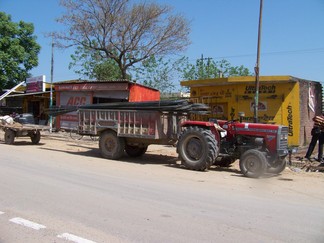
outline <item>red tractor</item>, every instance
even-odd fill
[[[255,178],[260,176],[267,172],[277,174],[283,171],[286,166],[286,157],[288,154],[288,128],[284,126],[278,125],[254,123],[243,123],[236,121],[226,121],[221,120],[212,122],[201,122],[187,121],[181,125],[185,128],[179,138],[177,150],[183,163],[188,168],[198,170],[203,170],[208,169],[212,164],[227,167],[236,160],[239,159],[239,164],[241,172],[246,176]]]

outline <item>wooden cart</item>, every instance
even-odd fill
[[[40,140],[41,136],[40,131],[49,130],[49,128],[51,127],[42,125],[28,124],[15,123],[13,124],[0,124],[0,128],[5,132],[4,136],[4,140],[6,144],[13,144],[16,137],[30,137],[33,144],[38,144]]]

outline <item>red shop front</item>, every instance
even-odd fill
[[[143,85],[128,81],[87,81],[73,80],[71,81],[61,82],[55,83],[56,99],[56,106],[64,107],[85,105],[89,104],[93,104],[117,102],[129,102],[152,101],[156,101],[160,100],[160,92],[157,90]],[[72,112],[56,117],[56,128],[71,129],[76,128],[78,123],[77,112]]]

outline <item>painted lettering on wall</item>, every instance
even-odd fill
[[[276,93],[276,86],[274,85],[260,85],[259,88],[259,94],[272,94]],[[245,89],[245,94],[254,94],[255,92],[255,86],[253,85],[247,85]]]
[[[68,100],[66,105],[69,106],[74,106],[85,105],[86,103],[86,97],[70,97]]]
[[[287,109],[288,113],[287,117],[288,125],[288,134],[289,136],[293,136],[293,113],[292,106],[290,105],[288,105]]]
[[[234,92],[230,89],[224,89],[220,90],[213,91],[209,90],[204,90],[200,91],[200,96],[219,97],[217,98],[231,98],[233,93]],[[194,92],[192,92],[192,96],[196,95],[197,94],[194,90]]]
[[[258,116],[258,118],[259,122],[264,123],[269,123],[273,122],[273,121],[275,117],[273,116],[269,116],[265,114],[262,116]],[[253,122],[254,120],[254,116],[248,117],[250,116],[245,116],[247,117],[243,117],[243,121],[246,122]]]

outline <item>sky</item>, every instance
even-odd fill
[[[324,0],[263,0],[262,25],[260,48],[260,76],[279,75],[288,75],[304,79],[323,82],[324,78]],[[260,6],[260,0],[156,0],[155,2],[172,6],[174,13],[179,13],[186,17],[191,22],[191,29],[190,38],[192,43],[185,52],[179,53],[177,58],[181,56],[187,56],[193,62],[202,56],[206,58],[212,58],[216,61],[226,59],[234,66],[244,65],[252,72],[256,64],[257,55],[258,29]],[[34,24],[37,41],[41,46],[39,57],[39,65],[31,71],[33,76],[46,75],[46,81],[50,82],[51,60],[51,39],[45,36],[48,32],[62,30],[63,26],[57,23],[55,19],[61,16],[64,10],[59,4],[59,0],[0,0],[0,11],[10,14],[14,22],[22,21],[29,22]],[[81,78],[68,68],[71,59],[72,49],[62,50],[54,49],[54,73],[53,78],[54,82]]]

